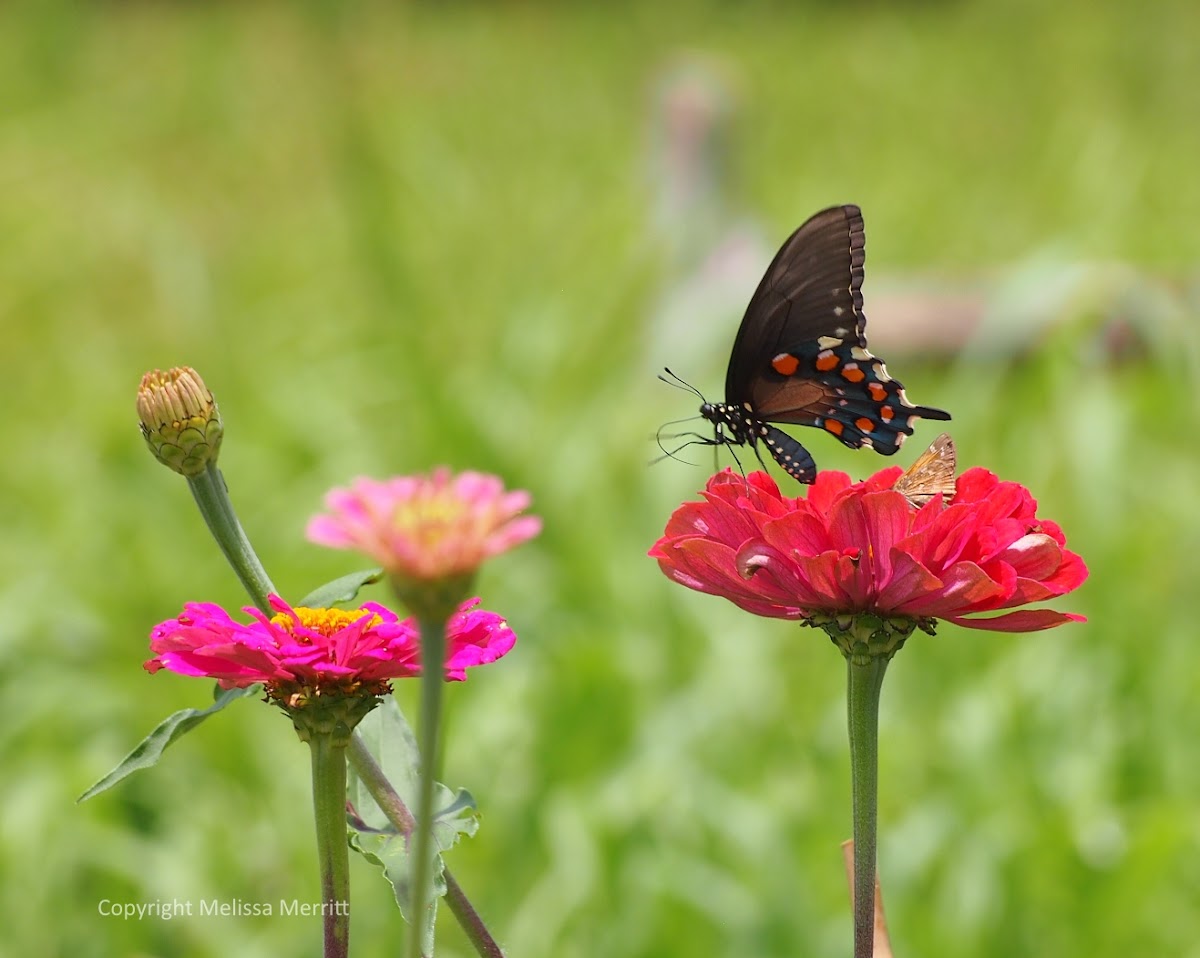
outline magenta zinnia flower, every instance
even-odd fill
[[[484,560],[505,551],[539,534],[541,519],[521,514],[532,500],[526,491],[506,491],[499,477],[469,471],[455,474],[441,467],[428,476],[404,476],[382,481],[359,477],[347,488],[335,488],[326,495],[327,512],[311,519],[306,536],[315,543],[335,548],[355,549],[369,555],[392,575],[401,575],[414,580],[433,580],[472,574]]]
[[[855,484],[843,472],[821,471],[805,498],[786,498],[768,475],[758,471],[745,478],[726,469],[709,480],[701,502],[685,503],[672,514],[663,536],[650,551],[668,577],[692,589],[722,596],[754,614],[791,619],[862,613],[921,621],[944,619],[966,627],[1007,631],[1032,631],[1083,620],[1082,616],[1039,608],[984,616],[1062,595],[1078,587],[1088,576],[1082,558],[1067,549],[1061,528],[1036,516],[1036,502],[1024,487],[976,466],[958,477],[955,495],[944,505],[940,494],[918,509],[891,488],[903,470],[893,466]]]
[[[388,691],[390,679],[420,675],[418,630],[413,619],[399,620],[395,613],[376,603],[366,603],[358,610],[293,608],[274,594],[269,601],[276,614],[269,618],[256,608],[243,609],[253,618],[248,624],[235,621],[222,607],[207,603],[187,603],[180,617],[160,623],[151,633],[150,647],[157,655],[144,664],[151,674],[165,668],[183,675],[215,678],[223,688],[234,688],[264,682],[271,697],[284,700],[300,692],[319,695],[339,694],[382,694]],[[446,679],[464,681],[466,668],[491,662],[505,655],[513,646],[516,638],[502,617],[476,608],[478,599],[463,603],[447,624]]]

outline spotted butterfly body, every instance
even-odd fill
[[[955,445],[949,433],[942,433],[932,443],[895,482],[893,489],[902,494],[914,508],[920,508],[941,492],[944,502],[948,503],[956,492],[955,473],[957,462]]]
[[[703,403],[699,413],[714,426],[713,445],[758,445],[761,441],[784,470],[803,484],[813,483],[817,472],[815,460],[799,442],[770,423],[799,424],[823,429],[853,449],[867,446],[884,455],[893,455],[912,431],[915,418],[949,420],[951,415],[939,409],[910,404],[901,383],[891,378],[882,361],[867,350],[861,288],[864,274],[865,236],[862,214],[857,206],[845,205],[822,210],[804,223],[784,242],[751,298],[734,343],[727,372],[724,403]]]

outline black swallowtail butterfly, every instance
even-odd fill
[[[947,411],[910,404],[900,382],[890,377],[882,361],[867,350],[861,288],[864,276],[865,246],[864,220],[857,205],[827,208],[811,217],[786,240],[764,275],[747,308],[731,352],[723,403],[703,403],[699,413],[716,428],[709,445],[750,445],[757,453],[760,440],[787,473],[805,485],[816,480],[817,466],[811,455],[798,441],[769,423],[789,423],[822,428],[852,448],[867,446],[884,455],[893,455],[913,429],[914,419],[950,420]]]

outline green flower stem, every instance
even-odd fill
[[[848,711],[852,780],[852,801],[854,852],[854,958],[871,958],[873,951],[874,927],[874,893],[876,870],[877,826],[878,732],[878,715],[881,687],[889,657],[883,655],[847,656],[848,676]]]
[[[372,797],[395,828],[407,837],[415,828],[415,819],[389,781],[357,731],[351,737],[347,753],[347,758]]]
[[[234,512],[223,477],[215,463],[210,462],[204,472],[188,479],[189,487],[210,531],[244,587],[258,607],[268,615],[272,614],[267,599],[268,594],[276,591],[249,542]]]
[[[887,618],[868,612],[853,614],[823,614],[810,616],[803,624],[823,629],[846,658],[848,669],[848,718],[852,775],[852,806],[854,847],[853,890],[854,900],[855,958],[872,958],[874,934],[874,898],[877,840],[878,719],[880,692],[888,662],[918,627],[932,635],[936,623],[931,619],[899,617]]]
[[[380,768],[360,736],[354,734],[347,755],[358,776],[393,825],[404,835],[411,835],[416,821]],[[502,950],[449,870],[445,867],[444,876],[447,887],[446,899],[447,905],[481,958],[504,958]]]
[[[345,958],[348,953],[349,929],[349,864],[346,834],[346,750],[344,745],[336,744],[333,734],[312,734],[309,740],[312,763],[312,777],[319,865],[321,876],[324,928],[324,958]]]
[[[437,771],[436,766],[439,753],[439,735],[444,681],[445,641],[445,619],[418,611],[421,647],[420,710],[418,737],[421,758],[413,859],[412,863],[413,921],[410,927],[409,958],[421,958],[421,939],[422,917],[430,907],[434,850],[433,822],[434,787]]]
[[[443,873],[447,888],[446,903],[481,958],[504,958],[504,953],[490,933],[477,913],[448,869]]]

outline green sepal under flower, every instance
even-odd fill
[[[164,372],[157,369],[144,374],[139,388],[137,403],[141,432],[151,452],[159,462],[186,477],[197,477],[212,463],[216,463],[223,435],[223,426],[215,400],[198,373],[189,367],[176,367]]]
[[[929,618],[894,617],[886,618],[870,613],[844,614],[829,614],[817,613],[804,620],[800,624],[824,630],[852,664],[864,665],[874,658],[882,657],[889,659],[902,648],[905,642],[917,627],[929,634],[935,634],[936,620]]]
[[[347,748],[354,729],[382,700],[375,694],[352,695],[336,694],[325,695],[313,694],[311,689],[296,694],[285,700],[273,700],[277,705],[291,717],[295,729],[301,741],[309,742],[318,737],[330,737],[335,748]]]
[[[390,573],[388,579],[394,594],[420,622],[444,623],[451,617],[465,598],[469,596],[476,576],[474,569],[466,573],[449,574],[433,579],[420,579],[397,572]]]

